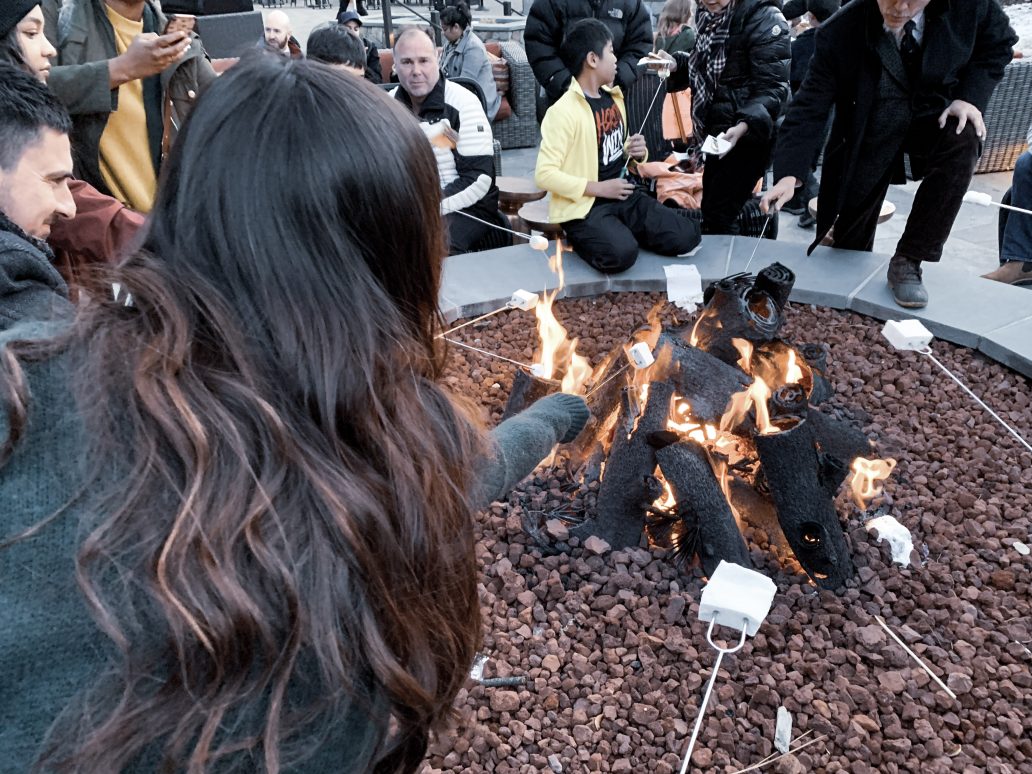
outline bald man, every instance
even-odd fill
[[[302,59],[303,55],[299,42],[292,35],[290,20],[286,13],[280,10],[275,10],[266,15],[264,25],[264,35],[263,44],[269,49],[291,59]]]

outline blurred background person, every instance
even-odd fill
[[[447,41],[442,54],[442,69],[448,78],[464,77],[476,81],[480,87],[485,99],[487,117],[493,121],[501,104],[501,97],[498,93],[494,79],[489,55],[482,41],[472,30],[472,17],[468,4],[460,0],[457,5],[445,7],[441,12],[440,17],[442,32]]]

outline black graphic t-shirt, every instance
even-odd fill
[[[598,148],[598,181],[603,181],[618,178],[622,172],[624,161],[625,128],[622,116],[611,95],[602,90],[598,98],[585,96],[592,110],[595,123]]]

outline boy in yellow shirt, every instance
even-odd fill
[[[693,249],[700,243],[700,224],[662,205],[625,178],[626,169],[647,156],[646,142],[640,133],[627,138],[626,113],[621,88],[613,86],[617,65],[611,34],[605,24],[596,19],[582,19],[569,28],[559,52],[567,68],[576,75],[566,93],[547,111],[541,126],[541,143],[535,171],[535,184],[551,193],[549,221],[561,224],[573,249],[594,268],[607,273],[624,271],[635,263],[640,245],[662,255],[680,255]]]

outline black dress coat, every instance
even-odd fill
[[[774,161],[774,180],[793,175],[799,182],[805,179],[832,106],[836,113],[825,153],[819,195],[816,235],[810,252],[823,240],[848,201],[856,178],[871,178],[887,171],[858,168],[865,161],[859,152],[866,136],[877,126],[878,116],[873,114],[881,78],[885,70],[879,52],[879,38],[885,35],[884,23],[876,0],[852,0],[821,26],[816,35],[815,52],[800,91],[794,97],[778,135]],[[983,112],[1012,55],[1012,48],[1017,38],[997,0],[932,0],[925,9],[926,20],[922,41],[922,71],[918,85],[910,90],[913,118],[940,114],[956,99],[967,101]],[[905,181],[902,152],[889,161],[893,169],[893,182]]]

